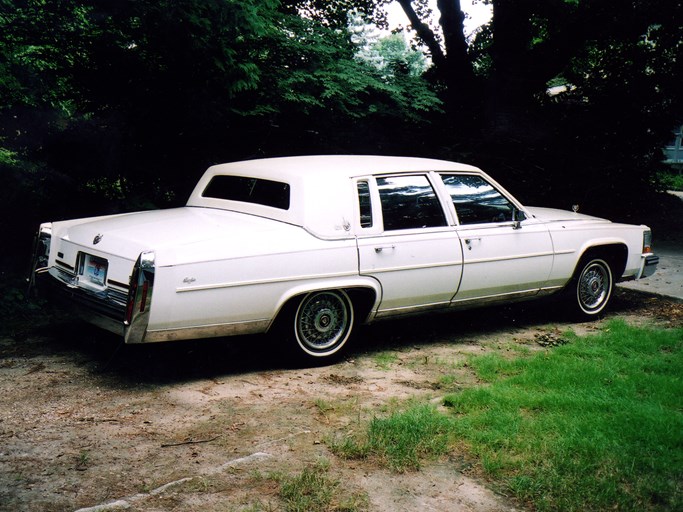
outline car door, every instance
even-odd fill
[[[553,262],[553,249],[552,240],[546,225],[532,218],[527,218],[516,204],[494,184],[477,174],[444,174],[440,176],[453,202],[459,222],[457,230],[463,244],[463,274],[459,289],[453,299],[455,303],[484,300],[502,300],[536,294],[548,280]]]
[[[381,283],[382,295],[377,316],[381,316],[432,307],[447,306],[459,285],[462,269],[462,246],[453,225],[454,220],[439,199],[427,173],[368,178],[358,181],[359,205],[361,230],[357,238],[360,274],[374,277]]]

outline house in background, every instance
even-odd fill
[[[673,141],[666,145],[663,149],[665,159],[664,159],[663,163],[667,164],[680,171],[683,167],[683,149],[682,145],[683,137],[683,124],[673,131],[674,138]]]

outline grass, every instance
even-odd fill
[[[314,464],[305,468],[302,472],[294,476],[284,475],[275,475],[271,477],[280,483],[279,495],[284,504],[284,509],[288,512],[325,512],[329,511],[344,512],[359,512],[367,509],[367,495],[350,493],[340,485],[340,481],[329,476],[329,463],[325,460],[321,460]]]
[[[533,503],[538,510],[637,509],[683,509],[683,330],[636,329],[616,320],[600,335],[575,339],[569,344],[536,356],[509,361],[493,356],[472,359],[480,378],[491,384],[446,397],[445,403],[455,412],[454,428],[457,434],[465,438],[489,475],[502,481],[518,498]]]
[[[280,497],[284,500],[286,511],[325,511],[329,508],[339,482],[330,478],[328,474],[328,465],[320,463],[314,466],[305,468],[299,475],[281,478]]]
[[[683,510],[683,329],[636,328],[613,320],[601,334],[584,337],[567,335],[568,344],[514,359],[495,355],[472,357],[469,364],[484,383],[447,396],[444,400],[452,414],[446,415],[427,405],[414,405],[406,410],[372,420],[363,440],[347,440],[336,448],[339,455],[351,457],[380,457],[396,470],[418,469],[421,461],[448,453],[454,446],[465,447],[487,476],[533,509],[543,511],[624,510]]]
[[[450,374],[446,374],[439,377],[437,382],[435,386],[437,389],[448,390],[458,389],[458,376]]]
[[[392,352],[382,352],[374,355],[374,360],[376,364],[380,369],[385,370],[389,370],[391,366],[395,364],[401,360],[398,355]]]
[[[330,420],[329,415],[330,412],[334,411],[334,406],[327,401],[323,399],[314,399],[314,405],[317,409],[319,413],[324,419],[327,424]]]
[[[407,411],[393,413],[388,418],[374,418],[370,423],[367,433],[360,438],[348,438],[331,446],[334,453],[344,458],[361,459],[372,456],[384,461],[386,465],[397,471],[419,470],[422,460],[435,458],[448,452],[450,435],[450,420],[430,405],[422,404],[411,407]]]

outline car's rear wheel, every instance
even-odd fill
[[[592,318],[601,314],[607,306],[611,298],[614,283],[611,269],[609,264],[605,260],[596,257],[594,258],[584,258],[578,266],[573,288],[575,298],[576,310],[583,318]]]
[[[305,359],[321,361],[328,360],[339,354],[350,339],[354,323],[354,310],[352,302],[346,292],[342,290],[328,290],[308,293],[299,302],[293,317],[293,337],[296,345],[300,350],[299,355],[303,355]]]

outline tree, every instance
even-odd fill
[[[197,178],[209,164],[261,155],[333,151],[357,152],[362,145],[374,153],[382,146],[402,147],[401,141],[425,123],[440,103],[427,82],[417,75],[396,76],[382,72],[355,58],[356,49],[344,24],[337,22],[345,2],[280,2],[276,0],[0,0],[0,163],[6,183],[0,216],[6,219],[22,211],[25,224],[14,227],[27,238],[40,220],[183,203]],[[78,202],[63,200],[78,196]]]
[[[628,188],[648,187],[660,158],[659,147],[681,112],[681,96],[677,89],[683,81],[680,56],[683,37],[683,9],[681,0],[487,0],[493,11],[492,21],[479,32],[469,46],[463,44],[462,17],[459,0],[440,0],[437,4],[444,36],[442,41],[426,22],[423,0],[399,0],[418,36],[430,50],[435,67],[434,74],[450,92],[445,97],[451,119],[456,119],[459,126],[466,125],[472,137],[465,145],[484,157],[479,163],[507,169],[520,183],[527,182],[532,193],[544,191],[559,179],[575,181],[576,187],[570,193],[595,204],[618,188],[625,194]],[[550,83],[568,84],[568,92],[551,97],[547,93]],[[460,131],[458,135],[460,142],[468,134]]]
[[[283,26],[268,39],[262,39],[259,51],[269,72],[251,97],[252,112],[260,112],[271,128],[271,139],[278,139],[292,148],[292,139],[309,151],[339,152],[346,146],[352,152],[359,152],[363,146],[368,145],[367,151],[376,152],[379,147],[400,147],[409,132],[406,127],[412,125],[424,125],[432,112],[439,111],[440,100],[421,76],[410,75],[405,77],[383,71],[381,67],[357,57],[365,44],[348,32],[330,28],[305,17],[288,17],[282,20]],[[268,146],[268,152],[280,153],[285,150],[276,144]]]
[[[444,35],[441,40],[425,19],[433,14],[426,8],[426,0],[398,0],[421,41],[428,47],[438,76],[452,89],[463,93],[481,91],[480,87],[463,89],[459,82],[478,82],[471,76],[478,75],[486,79],[488,100],[494,95],[500,104],[536,104],[537,95],[544,92],[549,81],[577,67],[581,63],[588,64],[584,54],[589,47],[604,53],[614,52],[615,46],[629,47],[631,54],[638,51],[638,46],[645,37],[655,44],[650,46],[651,53],[667,54],[681,42],[681,20],[683,12],[680,0],[616,0],[609,2],[602,0],[484,0],[492,6],[493,15],[489,25],[480,32],[473,44],[468,45],[463,32],[464,14],[461,9],[460,0],[438,0],[437,5],[440,12],[439,23]],[[464,101],[469,104],[473,98],[467,96]],[[656,37],[662,44],[654,43]]]
[[[347,26],[349,13],[355,13],[363,18],[371,21],[380,28],[386,28],[386,13],[380,8],[386,4],[390,3],[394,0],[282,0],[280,9],[283,13],[314,21],[320,25],[337,30],[345,30]]]
[[[403,33],[394,33],[382,36],[375,26],[367,23],[361,15],[355,12],[349,14],[349,30],[351,34],[351,40],[355,47],[355,58],[377,69],[386,78],[402,74],[417,77],[423,76],[428,67],[426,59],[422,52],[410,47]]]

